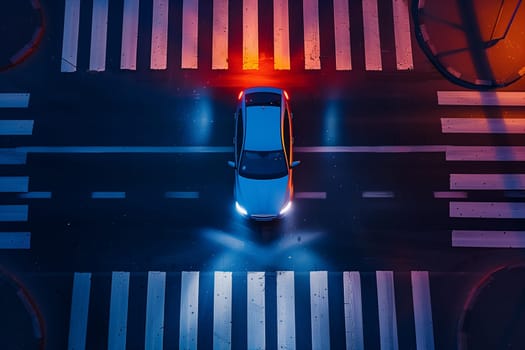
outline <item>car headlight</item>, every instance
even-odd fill
[[[281,215],[283,215],[289,211],[292,205],[292,202],[290,201],[281,209],[280,214]]]
[[[235,207],[238,213],[244,216],[246,216],[248,214],[245,208],[244,208],[237,202],[235,202]]]

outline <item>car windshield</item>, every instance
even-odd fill
[[[276,93],[264,92],[259,92],[257,93],[251,93],[247,94],[245,102],[247,107],[250,106],[270,106],[281,107],[281,95]]]
[[[280,178],[288,174],[288,170],[286,164],[284,152],[282,150],[278,151],[244,151],[240,161],[239,175],[249,178],[256,179],[269,179]]]

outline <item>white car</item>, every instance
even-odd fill
[[[301,163],[293,160],[293,148],[292,115],[289,108],[287,92],[279,88],[267,87],[253,87],[240,92],[238,98],[238,103],[235,115],[235,135],[233,139],[234,146],[235,160],[227,162],[235,171],[234,197],[236,210],[242,216],[256,220],[267,221],[280,218],[290,211],[293,198],[293,180],[292,169]]]

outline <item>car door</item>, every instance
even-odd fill
[[[235,161],[237,168],[238,168],[240,161],[241,154],[244,137],[244,122],[243,120],[242,109],[238,109],[237,113],[236,114],[236,118],[235,125],[236,123],[235,132],[234,144],[235,150]]]

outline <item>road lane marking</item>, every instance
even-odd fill
[[[0,176],[0,192],[27,192],[29,183],[29,177],[25,176],[16,176],[12,177],[4,176]]]
[[[317,70],[321,68],[320,57],[320,45],[319,22],[319,17],[318,0],[303,0],[303,18],[304,40],[304,48],[305,70]]]
[[[411,277],[415,326],[416,338],[416,350],[434,350],[434,337],[432,315],[432,310],[428,271],[411,271]]]
[[[166,272],[153,271],[149,271],[148,275],[147,298],[146,313],[145,340],[145,350],[162,349],[163,345],[164,327],[165,290],[166,284]]]
[[[273,33],[274,45],[274,70],[290,70],[289,25],[289,17],[288,0],[273,0],[273,9],[274,29]]]
[[[49,199],[52,197],[52,193],[50,192],[40,192],[36,191],[38,192],[32,192],[22,193],[18,194],[18,197],[22,199]]]
[[[446,146],[446,160],[449,161],[525,161],[525,146]]]
[[[228,12],[228,0],[213,0],[213,24],[212,47],[212,69],[216,70],[221,69],[228,69],[228,32],[229,28],[228,19],[229,21]]]
[[[130,273],[128,272],[112,272],[111,292],[109,321],[108,342],[108,349],[115,350],[126,350],[126,345],[127,324],[128,310],[129,288]]]
[[[336,70],[351,70],[352,68],[350,29],[349,8],[348,0],[334,0],[333,7],[334,5],[334,28],[335,38]]]
[[[450,174],[450,189],[471,190],[521,190],[525,189],[525,174]]]
[[[75,272],[74,277],[70,316],[70,323],[68,343],[68,350],[74,350],[85,349],[89,306],[91,281],[91,273],[83,273]]]
[[[165,198],[170,198],[189,199],[198,199],[199,197],[199,192],[189,192],[180,191],[176,192],[166,192],[165,194]]]
[[[296,192],[294,196],[298,199],[326,199],[327,195],[327,193],[325,192]]]
[[[459,218],[480,218],[521,219],[525,218],[525,203],[513,202],[450,202],[449,207],[450,217]]]
[[[435,191],[434,194],[434,198],[443,199],[450,199],[454,198],[457,199],[461,199],[468,198],[468,194],[467,192],[455,191]]]
[[[438,103],[440,105],[457,105],[472,106],[476,105],[485,106],[525,106],[525,92],[479,91],[437,91]]]
[[[65,5],[64,27],[63,36],[62,56],[61,65],[61,72],[75,72],[77,68],[78,39],[79,33],[80,0],[66,0]]]
[[[230,272],[214,271],[214,293],[213,316],[213,350],[224,350],[231,349],[232,308],[232,273]]]
[[[488,248],[525,248],[525,231],[489,231],[483,230],[479,231],[473,230],[452,230],[452,247],[465,247]]]
[[[398,350],[397,320],[396,316],[395,295],[394,290],[393,271],[376,271],[378,306],[379,319],[380,341],[381,350],[388,350],[386,349]]]
[[[199,271],[190,271],[192,272],[183,271],[181,275],[181,291],[180,314],[179,345],[179,349],[196,350],[197,348],[198,326],[198,312],[199,290]]]
[[[413,64],[413,60],[411,38],[410,20],[408,6],[408,2],[405,0],[393,0],[393,13],[395,41],[397,70],[411,70],[414,68]]]
[[[89,71],[104,71],[105,69],[107,38],[108,8],[108,0],[93,0],[92,24],[90,56]]]
[[[364,191],[362,194],[362,198],[394,198],[395,196],[393,192],[389,191]]]
[[[259,65],[258,29],[258,0],[243,0],[243,70],[254,70],[258,69]]]
[[[28,220],[28,205],[0,205],[0,222],[22,222]]]
[[[445,133],[476,133],[499,134],[525,134],[525,118],[506,118],[502,119],[496,118],[441,118],[442,132]]]
[[[153,0],[153,19],[152,28],[151,51],[151,57],[150,68],[154,70],[163,70],[167,68],[167,53],[168,31],[169,0]]]
[[[381,51],[378,13],[377,0],[362,0],[363,16],[364,43],[365,51],[365,69],[368,71],[381,71],[382,69]]]
[[[294,271],[278,271],[276,276],[277,288],[277,349],[285,349],[294,350],[296,346],[295,317],[295,299],[294,276]]]
[[[139,11],[139,0],[124,0],[123,15],[122,37],[121,48],[121,58],[120,67],[121,69],[136,70],[137,52],[138,31]]]
[[[93,199],[122,199],[126,198],[126,193],[124,192],[92,192],[91,197]]]
[[[186,69],[198,69],[198,0],[183,0],[182,30],[182,45],[181,68]]]
[[[27,108],[29,104],[30,93],[0,93],[0,108]]]
[[[247,279],[247,339],[248,349],[266,349],[265,334],[266,325],[265,318],[265,272],[248,272]]]
[[[310,294],[311,314],[312,350],[330,350],[330,334],[328,292],[328,275],[327,271],[310,271]]]
[[[32,135],[34,120],[0,120],[0,135]]]
[[[29,232],[0,232],[0,249],[30,249],[30,245],[31,233]]]
[[[353,271],[343,271],[344,303],[345,326],[346,344],[346,350],[364,350],[363,323],[362,301],[360,276],[359,272]]]

